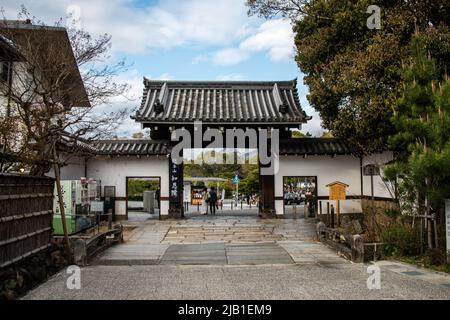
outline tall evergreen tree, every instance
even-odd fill
[[[436,61],[426,52],[425,45],[419,37],[414,37],[411,43],[412,62],[404,68],[403,77],[405,82],[403,94],[393,111],[392,123],[398,133],[392,136],[389,140],[393,147],[400,151],[397,162],[388,167],[385,172],[389,178],[399,178],[400,186],[409,196],[408,201],[416,201],[418,212],[426,216],[429,249],[438,245],[437,237],[436,226],[436,218],[438,210],[442,206],[444,198],[450,196],[450,80],[446,77],[442,79],[436,65]]]
[[[308,99],[311,105],[320,115],[325,128],[332,131],[334,136],[342,138],[351,143],[362,153],[369,153],[386,149],[388,137],[396,131],[391,122],[392,108],[402,91],[402,62],[410,58],[409,43],[417,27],[421,30],[421,36],[435,59],[440,73],[450,69],[450,1],[446,0],[314,0],[247,0],[249,13],[271,18],[282,15],[292,19],[295,34],[296,60],[301,71],[305,74],[304,81],[309,88]],[[367,21],[371,14],[367,12],[370,5],[378,5],[381,10],[381,29],[368,29]]]

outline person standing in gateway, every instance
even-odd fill
[[[215,215],[216,211],[217,198],[217,194],[215,188],[216,187],[211,187],[211,189],[209,193],[209,201],[210,213],[213,215]]]
[[[205,215],[209,214],[208,213],[208,191],[206,187],[205,187],[202,192],[202,211],[201,213]]]

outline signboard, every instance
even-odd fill
[[[326,185],[326,187],[329,187],[329,199],[332,200],[346,200],[346,189],[348,186],[347,184],[337,181],[330,184]]]
[[[183,202],[191,202],[191,184],[189,183],[184,183],[183,194]]]
[[[170,202],[175,203],[180,203],[180,202],[182,195],[182,187],[181,170],[181,166],[177,164],[172,161],[169,161],[170,165],[169,166],[169,198]]]
[[[98,212],[103,213],[104,211],[104,202],[102,201],[91,201],[91,207],[90,211],[93,212]]]
[[[380,173],[380,168],[377,166],[373,164],[370,164],[363,167],[363,174],[366,176],[370,176],[379,175]]]
[[[204,188],[203,187],[199,187],[193,186],[192,189],[192,200],[191,204],[194,205],[202,204],[203,200],[203,193],[202,193]]]
[[[239,184],[240,183],[240,179],[237,175],[232,179],[234,180],[232,180],[234,184]]]
[[[446,236],[447,242],[446,240],[447,248],[447,262],[450,262],[450,199],[446,199],[445,202],[445,216],[446,232]]]

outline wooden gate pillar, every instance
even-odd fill
[[[262,218],[276,218],[275,203],[275,175],[261,175],[261,173],[259,177],[260,185],[260,198],[259,213]],[[260,166],[261,169],[261,163]]]
[[[172,161],[172,157],[169,157],[169,208],[168,217],[171,219],[180,219],[184,218],[183,195],[183,164],[177,164]]]

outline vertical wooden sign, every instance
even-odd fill
[[[183,164],[177,164],[173,162],[171,156],[169,159],[169,218],[183,218],[184,216],[182,201],[183,201]]]
[[[446,234],[446,240],[447,258],[447,262],[450,263],[450,199],[446,199],[445,202],[445,214]]]

